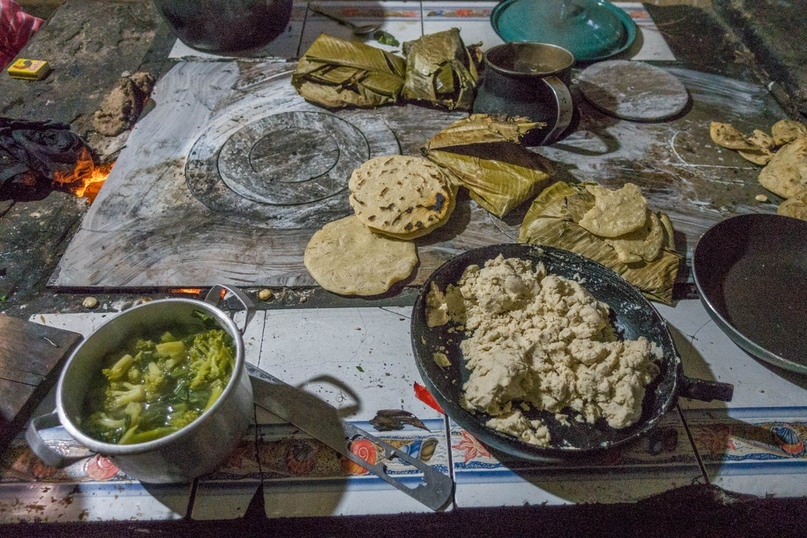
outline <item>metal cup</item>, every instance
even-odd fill
[[[574,111],[574,105],[569,89],[571,69],[575,62],[574,55],[569,51],[554,44],[531,42],[513,42],[492,47],[484,55],[485,71],[473,107],[473,113],[501,114],[509,116],[521,116],[547,125],[533,142],[542,145],[550,144],[557,140],[570,125]]]

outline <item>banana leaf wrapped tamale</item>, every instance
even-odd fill
[[[425,35],[416,40],[404,43],[403,49],[406,57],[406,75],[402,95],[406,100],[426,102],[435,106],[451,110],[470,110],[473,103],[478,77],[477,67],[478,59],[474,48],[467,49],[464,44],[456,27],[449,30]]]
[[[523,118],[504,118],[481,114],[474,114],[451,125],[434,136],[423,150],[424,156],[450,174],[458,184],[467,188],[472,199],[492,214],[502,217],[514,208],[534,196],[547,185],[554,170],[549,160],[519,144],[520,138],[541,125]]]
[[[655,213],[663,231],[663,241],[655,259],[626,263],[621,260],[617,249],[605,239],[594,234],[578,224],[582,218],[594,204],[594,198],[586,189],[587,184],[573,185],[562,182],[557,182],[543,190],[536,198],[525,216],[520,229],[519,242],[541,245],[547,245],[575,252],[594,260],[612,269],[638,288],[650,299],[666,304],[671,304],[673,287],[682,256],[676,252],[673,237],[673,228],[668,216],[663,213]]]
[[[312,44],[300,60],[297,68],[292,77],[292,84],[301,96],[309,101],[331,109],[350,107],[369,108],[390,104],[396,104],[400,98],[406,71],[406,63],[403,58],[366,44],[348,41],[322,34]]]

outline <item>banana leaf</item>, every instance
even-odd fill
[[[433,137],[423,150],[423,155],[450,174],[456,183],[467,188],[472,199],[492,214],[502,217],[515,207],[533,197],[547,185],[554,170],[550,161],[521,145],[518,139],[539,125],[522,118],[500,118],[480,113],[454,123]]]
[[[467,49],[464,44],[456,27],[449,30],[425,35],[416,40],[404,43],[403,49],[406,57],[406,75],[402,94],[405,99],[412,101],[424,101],[435,106],[451,110],[470,110],[472,106],[478,79],[477,56],[472,49]]]
[[[576,215],[580,215],[580,207],[574,206],[585,199],[581,194],[586,192],[584,185],[570,185],[564,182],[557,182],[544,190],[534,201],[524,218],[519,233],[519,242],[557,247],[577,253],[594,260],[612,269],[636,287],[649,299],[666,304],[672,304],[672,291],[682,256],[675,251],[672,225],[667,214],[657,213],[665,232],[664,245],[658,257],[650,262],[643,261],[627,264],[621,262],[616,251],[603,240],[577,224],[574,219]]]
[[[308,101],[333,109],[349,107],[368,108],[397,103],[400,98],[406,72],[406,63],[403,58],[366,44],[348,41],[322,34],[312,44],[300,60],[291,81],[298,93]]]

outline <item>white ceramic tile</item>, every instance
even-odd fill
[[[633,45],[626,51],[617,57],[625,59],[652,61],[676,61],[675,56],[647,10],[640,2],[614,2],[614,5],[626,11],[637,26],[637,37]]]
[[[679,487],[705,481],[678,413],[674,411],[667,415],[647,437],[624,449],[614,449],[591,461],[583,462],[535,463],[494,453],[458,426],[451,429],[451,441],[456,483],[455,499],[458,508],[508,506],[632,502]]]
[[[414,383],[423,384],[415,363],[410,338],[411,307],[362,307],[351,308],[287,309],[266,311],[266,320],[258,366],[289,384],[303,388],[340,409],[344,418],[352,420],[371,420],[380,409],[402,409],[410,412],[422,420],[442,417],[439,413],[416,398],[414,394]]]
[[[309,10],[305,20],[299,54],[303,55],[320,34],[324,33],[341,39],[365,43],[376,48],[392,52],[400,52],[404,42],[421,38],[423,30],[419,2],[320,2],[317,6],[357,25],[380,24],[380,29],[390,34],[399,42],[398,46],[382,44],[370,37],[355,36],[349,28]]]
[[[807,436],[807,407],[793,408],[753,408],[726,410],[691,410],[686,412],[686,420],[701,460],[711,483],[715,484],[729,491],[763,497],[801,497],[807,494],[807,452],[804,441]]]
[[[258,312],[244,334],[247,360],[289,383],[306,389],[340,409],[344,418],[383,440],[410,450],[431,438],[438,444],[428,463],[448,473],[448,448],[443,416],[414,397],[413,383],[422,381],[414,363],[409,336],[410,307],[389,308],[291,309]],[[387,514],[392,505],[396,511],[429,511],[427,507],[372,475],[345,476],[336,453],[292,426],[258,407],[256,416],[259,424],[258,458],[243,451],[213,474],[199,479],[192,515],[193,519],[233,518],[242,516],[260,482],[264,484],[265,507],[269,517]],[[368,422],[381,409],[405,409],[425,422],[430,431],[408,426],[402,431],[378,432]],[[392,475],[409,479],[413,469],[398,469],[392,462],[389,466]]]
[[[235,58],[244,60],[279,61],[298,57],[300,42],[304,26],[307,2],[294,2],[290,19],[283,33],[266,46],[258,50],[241,54],[237,56],[213,54],[196,50],[184,44],[181,40],[177,39],[169,54],[169,59],[178,60],[209,61],[231,60]]]
[[[734,394],[731,402],[704,402],[684,398],[679,402],[683,410],[709,408],[713,409],[796,407],[803,405],[807,402],[807,378],[774,367],[753,357],[731,341],[727,335],[712,320],[699,300],[681,300],[674,306],[656,305],[659,312],[667,321],[682,359],[684,374],[690,378],[713,380],[734,384]]]
[[[460,33],[463,43],[467,46],[481,43],[482,50],[486,50],[491,47],[503,43],[502,39],[495,32],[490,22],[490,15],[497,2],[474,2],[470,3],[438,1],[427,1],[422,2],[424,34],[430,34],[455,28],[460,29]]]

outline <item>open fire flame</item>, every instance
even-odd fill
[[[96,164],[89,150],[83,149],[74,169],[66,172],[54,172],[54,183],[59,187],[79,197],[84,197],[88,199],[91,204],[94,201],[101,187],[114,166],[114,162],[106,164]]]

